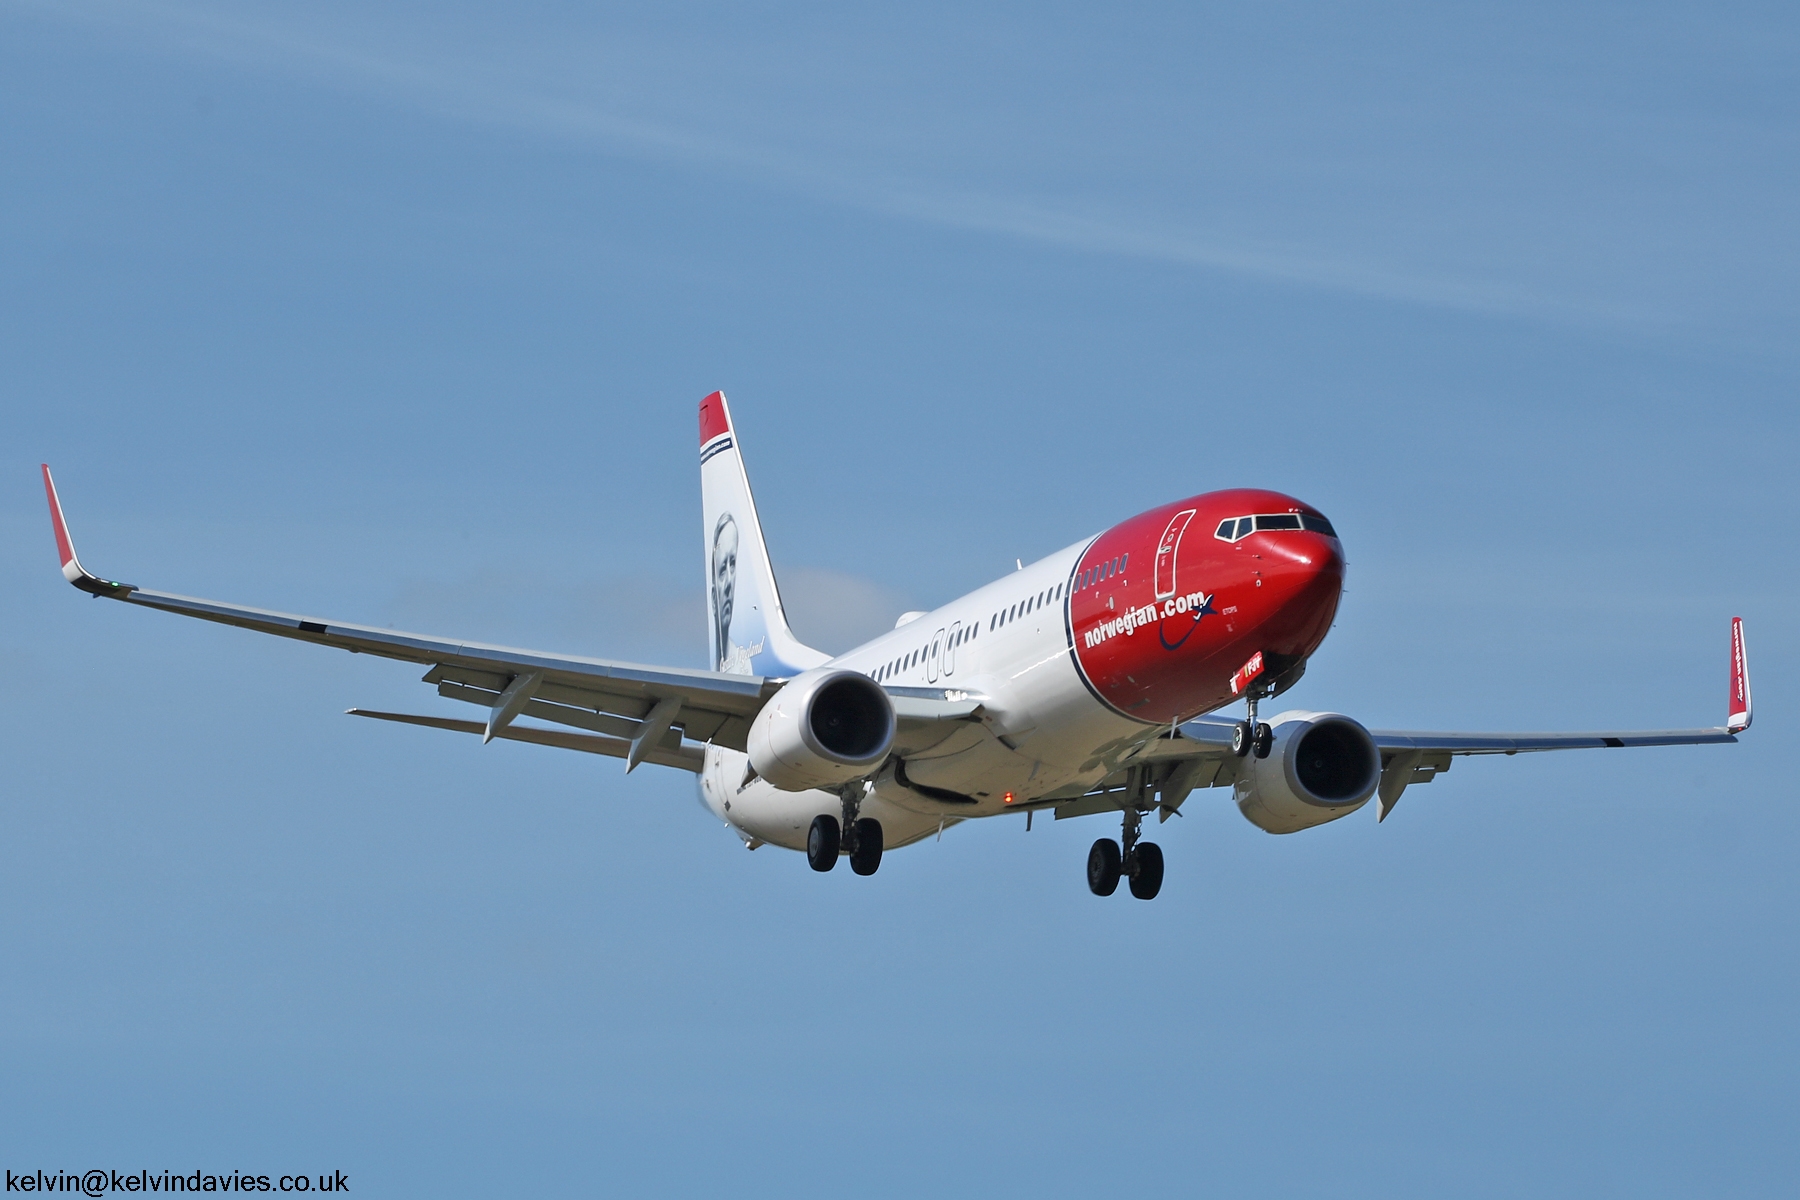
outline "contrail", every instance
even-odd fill
[[[1409,272],[1366,257],[1323,254],[1300,245],[1222,237],[1128,213],[1080,210],[1045,200],[987,193],[904,176],[889,176],[740,139],[725,138],[612,111],[597,102],[552,96],[540,86],[475,64],[397,57],[329,38],[194,6],[142,3],[1,0],[11,7],[132,36],[135,45],[148,38],[169,49],[239,65],[274,69],[321,87],[370,95],[443,118],[501,128],[587,150],[675,164],[747,180],[771,190],[928,225],[980,232],[1080,252],[1125,257],[1430,306],[1578,324],[1639,325],[1668,323],[1650,312],[1568,301],[1503,284]]]

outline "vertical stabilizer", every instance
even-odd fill
[[[826,661],[830,657],[799,642],[788,628],[741,455],[741,448],[723,392],[714,392],[699,403],[701,473],[711,662],[715,669],[736,674],[787,677]]]

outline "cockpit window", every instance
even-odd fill
[[[1254,531],[1306,530],[1334,538],[1338,536],[1330,522],[1323,517],[1310,514],[1285,513],[1249,516],[1224,520],[1218,525],[1215,535],[1218,539],[1233,542],[1240,540]]]

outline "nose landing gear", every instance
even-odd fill
[[[1234,725],[1231,743],[1232,754],[1242,758],[1254,752],[1257,758],[1267,758],[1272,749],[1273,733],[1270,725],[1257,721],[1257,707],[1259,698],[1265,693],[1262,689],[1254,688],[1247,692],[1248,719]]]
[[[1113,895],[1122,876],[1129,879],[1129,889],[1134,897],[1146,900],[1153,899],[1160,890],[1164,873],[1164,858],[1156,843],[1139,841],[1143,813],[1128,808],[1124,814],[1121,844],[1110,839],[1099,839],[1093,845],[1088,856],[1087,873],[1090,890],[1097,896]]]

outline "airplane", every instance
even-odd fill
[[[1333,625],[1346,570],[1343,543],[1318,509],[1274,490],[1234,489],[1197,495],[1145,511],[928,612],[905,612],[891,631],[836,657],[802,644],[788,626],[726,397],[714,391],[698,407],[710,670],[660,667],[445,639],[197,599],[103,579],[80,565],[48,464],[42,472],[64,579],[90,595],[428,667],[422,679],[444,697],[486,709],[484,720],[352,709],[360,717],[581,751],[696,773],[702,803],[752,850],[768,844],[804,852],[813,871],[828,872],[844,857],[856,875],[874,875],[886,850],[916,843],[970,819],[1050,810],[1056,819],[1111,813],[1122,819],[1121,837],[1096,840],[1086,861],[1089,890],[1107,897],[1126,879],[1133,897],[1154,899],[1164,882],[1162,849],[1142,837],[1145,816],[1167,821],[1197,789],[1227,787],[1244,818],[1271,834],[1289,834],[1341,819],[1373,800],[1384,821],[1410,786],[1432,782],[1457,756],[1735,742],[1753,719],[1742,619],[1731,619],[1730,705],[1724,727],[1663,731],[1486,734],[1372,730],[1345,713],[1294,709],[1261,719],[1258,705],[1292,688]],[[1242,702],[1243,719],[1217,715]]]

